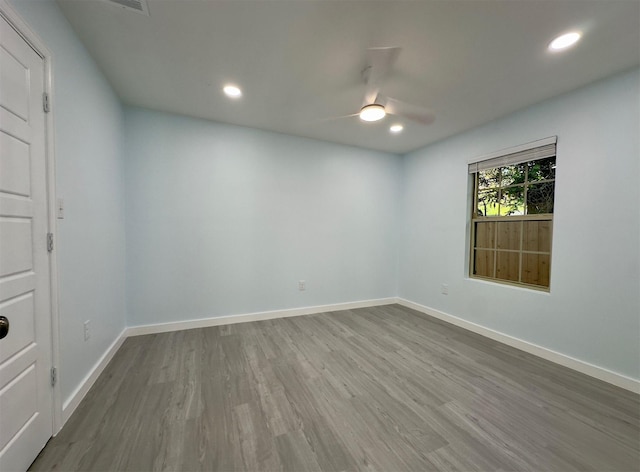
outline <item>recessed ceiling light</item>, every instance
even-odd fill
[[[390,127],[390,132],[395,133],[395,134],[400,133],[403,129],[403,125],[399,124],[395,124]]]
[[[223,89],[224,93],[229,97],[234,98],[238,98],[242,96],[242,91],[237,86],[231,85],[226,85]]]
[[[570,32],[557,37],[548,46],[549,50],[554,51],[558,51],[563,50],[572,46],[578,42],[581,37],[581,33],[577,32]]]
[[[372,104],[366,106],[362,108],[359,114],[361,120],[366,121],[372,122],[373,121],[377,121],[383,118],[386,114],[385,108],[381,105],[376,104]]]

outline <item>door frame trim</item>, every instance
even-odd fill
[[[52,367],[58,368],[60,364],[59,347],[59,312],[57,250],[56,206],[55,175],[55,138],[54,117],[55,107],[53,90],[52,55],[46,44],[7,0],[0,0],[0,16],[5,19],[43,60],[44,68],[44,90],[49,95],[50,111],[45,114],[45,150],[47,193],[47,223],[48,231],[54,235],[54,250],[49,253],[50,309],[51,345],[52,349],[51,356]],[[52,424],[52,435],[56,435],[63,426],[61,388],[58,380],[52,390],[52,409],[53,413]],[[43,245],[45,240],[43,234]]]

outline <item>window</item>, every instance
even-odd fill
[[[549,289],[550,277],[556,165],[556,138],[553,137],[489,156],[468,165],[473,181],[473,207],[471,223],[471,250],[470,277],[543,289]]]

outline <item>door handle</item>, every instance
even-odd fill
[[[10,324],[8,319],[4,316],[0,316],[0,339],[6,337],[9,331],[9,328]]]

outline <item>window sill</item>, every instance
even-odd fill
[[[510,288],[521,289],[523,290],[536,292],[550,295],[550,287],[544,287],[533,285],[520,283],[516,282],[505,281],[494,279],[470,275],[465,278],[471,281]]]

